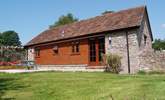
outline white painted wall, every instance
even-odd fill
[[[35,57],[34,52],[34,48],[28,48],[28,60],[30,61],[34,61],[35,60],[34,57]]]

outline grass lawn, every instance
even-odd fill
[[[40,72],[38,73],[34,73],[14,74],[10,74],[0,73],[0,99],[11,100],[15,99],[18,100],[111,100],[111,96],[112,97],[116,100],[165,100],[165,75],[115,75],[107,73],[96,73],[74,72]]]

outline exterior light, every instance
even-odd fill
[[[109,44],[113,43],[112,42],[112,38],[110,37],[107,39],[109,40]]]

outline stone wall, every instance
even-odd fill
[[[105,37],[105,42],[106,54],[110,53],[115,54],[116,54],[122,57],[121,61],[122,65],[122,69],[121,73],[128,73],[128,63],[127,46],[126,35],[126,31],[118,31],[120,32],[115,32],[107,34]],[[128,31],[128,37],[129,51],[130,63],[130,67],[131,73],[135,73],[138,69],[139,60],[138,59],[138,54],[139,50],[137,38],[137,29],[133,29]],[[111,42],[108,40],[111,39]]]
[[[144,20],[143,19],[142,24],[137,35],[138,36],[139,50],[140,52],[144,50],[150,50],[148,51],[152,50],[152,39],[151,34],[149,30],[151,30],[149,28],[149,24],[147,20],[146,19],[145,17]],[[144,36],[148,37],[146,38],[146,42],[145,44],[144,37]]]
[[[139,68],[137,69],[141,70],[145,70],[147,71],[154,70],[165,70],[165,52],[154,52],[154,50],[152,48],[152,37],[150,29],[148,19],[147,21],[147,16],[145,15],[143,20],[142,23],[141,27],[140,27],[138,36],[139,48],[138,56],[139,58],[138,57],[139,61]],[[144,36],[146,36],[147,37],[146,42],[144,40]]]
[[[138,30],[133,30],[128,32],[128,36],[129,50],[130,65],[130,72],[132,73],[136,73],[139,69],[139,62],[138,53],[140,49],[139,49],[137,37],[138,32],[137,34]]]
[[[140,66],[139,64],[140,67],[140,70],[151,71],[165,71],[165,52],[158,51],[154,52],[154,50],[149,50],[151,51],[145,51],[139,55],[140,62]]]
[[[128,73],[128,63],[127,46],[126,35],[126,31],[128,32],[128,37],[129,51],[130,65],[130,69],[131,73],[136,73],[140,70],[144,70],[148,71],[153,70],[161,70],[165,71],[165,52],[154,52],[154,50],[152,48],[152,39],[150,30],[149,26],[149,22],[145,19],[148,17],[144,17],[144,18],[140,27],[141,28],[129,30],[117,32],[109,33],[105,36],[105,42],[106,54],[110,53],[115,54],[116,54],[122,57],[122,61],[121,59],[122,65],[122,73]],[[147,37],[146,40],[146,42],[144,38],[145,36]],[[111,42],[108,41],[111,40]]]
[[[116,54],[122,57],[121,64],[122,62],[122,73],[128,73],[128,67],[127,69],[128,64],[127,61],[128,63],[127,56],[126,42],[126,38],[124,34],[126,33],[123,32],[117,32],[113,33],[110,33],[105,36],[105,42],[106,54],[113,53],[111,54]],[[110,39],[112,40],[109,40]],[[109,42],[110,41],[112,42]]]

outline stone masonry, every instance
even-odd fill
[[[115,54],[116,54],[122,57],[121,64],[122,62],[122,69],[121,73],[128,73],[128,61],[127,48],[126,35],[126,31],[121,31],[119,32],[111,33],[106,35],[105,38],[105,42],[106,54],[110,53]],[[130,67],[131,73],[135,73],[136,70],[138,70],[138,63],[139,65],[138,58],[138,54],[135,52],[138,52],[139,48],[138,50],[137,34],[136,36],[137,30],[138,29],[136,29],[128,31],[128,38],[130,58]],[[111,42],[108,40],[111,39]]]
[[[140,70],[149,71],[165,71],[165,52],[161,51],[156,51],[156,52],[153,50],[149,51],[146,51],[139,56],[140,60]]]
[[[105,37],[105,42],[106,54],[110,53],[115,54],[116,54],[122,57],[121,64],[122,62],[122,69],[121,73],[128,73],[128,60],[127,45],[126,32],[128,32],[128,42],[129,50],[130,68],[130,72],[132,73],[136,73],[140,70],[142,66],[144,67],[148,67],[142,64],[150,63],[151,62],[144,60],[150,58],[149,53],[148,56],[144,56],[146,53],[147,52],[152,50],[152,41],[150,32],[149,23],[147,19],[147,16],[144,16],[143,20],[141,24],[141,27],[139,28],[129,30],[125,30],[111,33],[107,33],[107,35]],[[156,58],[159,59],[159,58],[160,57]],[[154,57],[156,56],[151,56]],[[143,53],[143,57],[142,55]]]

